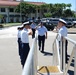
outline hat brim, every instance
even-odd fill
[[[58,22],[60,22],[66,25],[66,23],[61,21]]]

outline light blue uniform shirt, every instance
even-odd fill
[[[40,25],[37,29],[38,31],[38,35],[42,36],[45,35],[46,31],[47,33],[47,28],[44,26],[41,27]]]
[[[65,37],[63,36],[67,36],[67,32],[68,34],[67,29],[65,26],[63,26],[59,29],[58,34],[59,34],[58,39],[60,41],[62,36]]]
[[[36,24],[33,23],[29,26],[33,29],[37,28],[36,27]]]

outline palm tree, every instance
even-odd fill
[[[67,4],[67,6],[70,10],[70,8],[72,5],[71,4]]]
[[[64,3],[60,4],[62,5],[64,11],[66,8],[66,4]]]

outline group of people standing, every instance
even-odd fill
[[[30,49],[29,42],[29,37],[28,39],[29,35],[32,35],[32,31],[30,27],[30,23],[28,22],[26,22],[22,24],[23,26],[22,27],[18,27],[18,39],[19,53],[20,57],[22,66],[24,67],[25,62]]]
[[[43,25],[41,21],[39,24],[40,25],[36,25],[33,21],[31,24],[28,22],[26,22],[22,24],[22,27],[18,27],[18,43],[19,53],[21,61],[22,66],[24,67],[25,62],[27,58],[30,48],[29,43],[29,35],[32,35],[32,39],[35,38],[35,33],[37,29],[38,33],[38,40],[39,50],[41,50],[41,45],[42,47],[42,51],[40,52],[44,52],[44,48],[45,38],[47,38],[47,28],[44,26]]]
[[[19,53],[20,57],[22,66],[24,67],[24,65],[26,61],[28,54],[30,50],[29,41],[29,35],[32,35],[32,39],[35,38],[35,33],[37,29],[38,33],[38,42],[39,50],[43,53],[44,52],[45,40],[46,38],[47,40],[47,29],[43,24],[41,21],[37,26],[33,21],[31,24],[28,22],[26,22],[22,24],[23,26],[22,27],[18,27],[18,39]],[[66,25],[66,22],[64,20],[60,19],[59,20],[57,27],[58,33],[60,34],[61,38],[65,36],[67,36],[67,29],[65,25]],[[67,41],[66,43],[66,60],[67,58]]]

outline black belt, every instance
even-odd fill
[[[17,38],[20,39],[22,38]]]
[[[25,44],[30,44],[28,43],[22,43]]]
[[[38,35],[38,36],[42,36],[41,35]],[[46,35],[42,35],[43,36],[44,36]]]

